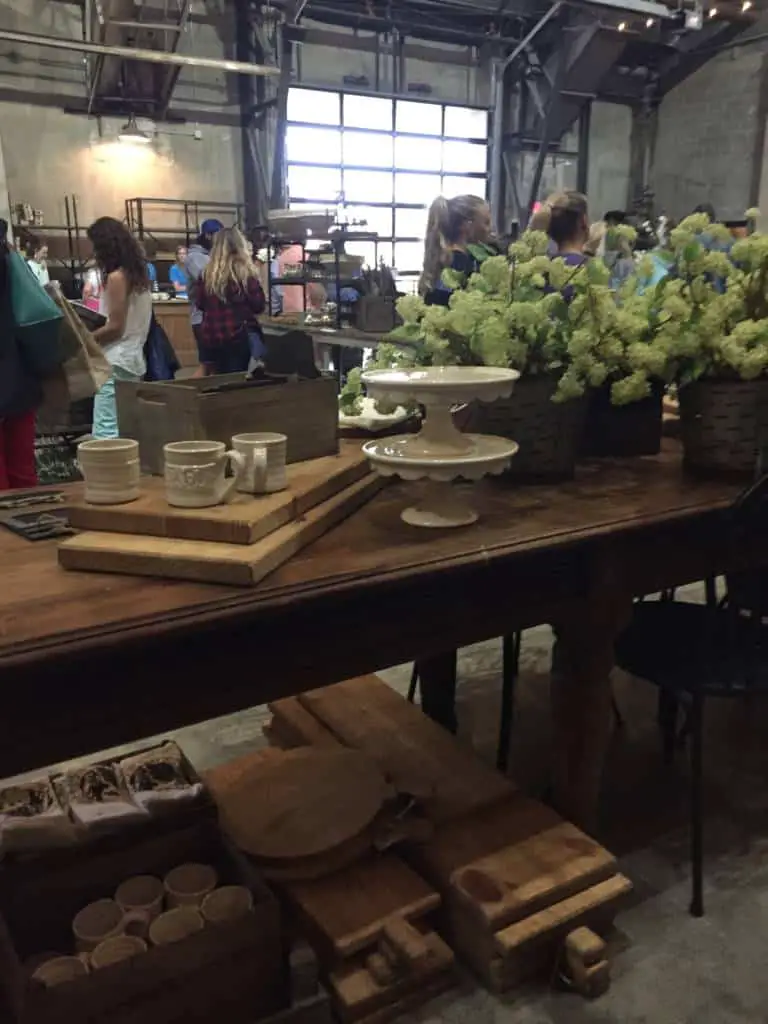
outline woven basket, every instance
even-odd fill
[[[663,387],[660,383],[652,385],[652,394],[647,398],[617,407],[610,402],[610,385],[593,390],[589,397],[581,452],[584,456],[601,457],[629,457],[659,454],[661,444]]]
[[[579,399],[558,403],[551,401],[557,385],[557,379],[542,375],[519,379],[510,397],[488,404],[476,402],[472,405],[464,429],[469,432],[502,436],[518,442],[519,448],[506,475],[516,479],[522,478],[539,480],[568,479],[573,477],[584,424],[586,399]]]
[[[768,439],[768,380],[761,379],[753,381],[719,381],[701,380],[686,386],[680,390],[680,430],[684,453],[684,464],[687,469],[706,474],[753,475],[756,469],[759,452]]]

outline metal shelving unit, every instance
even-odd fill
[[[151,240],[158,244],[163,238],[175,240],[183,238],[184,244],[189,245],[197,236],[200,224],[206,219],[215,218],[243,228],[245,224],[245,203],[178,199],[154,197],[137,197],[125,200],[125,219],[127,225],[140,241]],[[164,213],[166,217],[170,213],[177,215],[180,223],[174,227],[166,227],[154,221],[161,221]]]
[[[77,197],[73,194],[64,196],[65,224],[44,224],[38,225],[15,222],[11,226],[14,236],[25,249],[29,246],[43,241],[49,246],[49,261],[63,268],[70,276],[71,293],[68,297],[78,297],[82,292],[82,278],[90,258],[85,251],[90,248],[87,239],[82,231],[79,219]],[[64,243],[62,252],[56,252],[58,242]],[[15,204],[10,202],[11,211],[16,208]]]

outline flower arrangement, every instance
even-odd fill
[[[483,260],[478,271],[465,282],[450,270],[444,271],[443,282],[455,289],[447,307],[427,306],[418,296],[403,297],[397,306],[404,323],[388,336],[409,346],[406,350],[379,349],[378,358],[402,365],[483,365],[511,367],[526,375],[551,374],[558,378],[554,399],[561,401],[583,396],[588,388],[611,384],[612,400],[620,405],[649,395],[651,377],[663,375],[664,362],[648,332],[648,298],[635,286],[627,287],[618,298],[611,286],[611,271],[601,259],[592,259],[577,267],[547,256],[548,237],[542,232],[529,232],[510,247],[508,256],[491,256]]]
[[[664,354],[668,375],[682,386],[702,378],[713,379],[751,380],[768,375],[768,236],[754,233],[735,241],[723,225],[710,222],[706,214],[696,214],[687,218],[671,232],[669,241],[672,270],[653,290],[648,311],[650,335]],[[748,210],[746,219],[753,222],[759,211]]]

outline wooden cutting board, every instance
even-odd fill
[[[70,507],[70,524],[77,529],[225,543],[249,545],[284,525],[302,516],[308,511],[369,474],[369,468],[358,442],[341,442],[339,454],[293,464],[287,467],[288,489],[273,494],[256,496],[237,493],[230,503],[201,509],[172,508],[166,501],[163,478],[145,476],[141,481],[142,494],[137,500],[123,505],[103,506],[79,503]]]
[[[281,862],[311,857],[327,853],[363,833],[378,815],[391,791],[381,771],[373,760],[355,751],[301,748],[265,757],[256,756],[241,764],[237,775],[229,779],[224,791],[214,792],[222,827],[239,848],[261,861]]]
[[[382,478],[370,474],[309,510],[302,518],[286,524],[253,544],[231,544],[104,532],[85,532],[63,542],[59,548],[59,562],[65,569],[148,576],[244,586],[255,585],[281,564],[343,520],[373,496],[384,484]]]
[[[364,752],[377,761],[399,791],[418,795],[426,817],[435,823],[456,818],[514,795],[517,789],[512,782],[484,763],[469,749],[429,719],[416,707],[375,676],[365,676],[299,695],[300,704],[347,746]]]

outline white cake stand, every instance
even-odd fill
[[[459,479],[475,481],[487,475],[498,475],[507,468],[518,447],[516,443],[500,437],[461,433],[454,425],[451,409],[457,405],[475,400],[490,402],[509,396],[519,375],[516,370],[487,367],[434,367],[413,369],[374,370],[362,373],[369,397],[387,399],[399,405],[415,400],[425,407],[426,415],[419,433],[368,441],[362,449],[375,471],[384,476],[396,475],[405,480],[428,480],[428,485],[418,503],[403,510],[402,519],[412,525],[436,528],[469,525],[479,517],[450,484]]]

